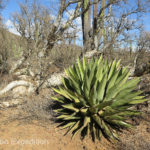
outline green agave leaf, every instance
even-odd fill
[[[68,116],[70,117],[65,117],[64,120],[80,120],[81,118],[82,117],[74,116]]]
[[[64,114],[66,115],[63,114],[58,116],[57,115],[57,119],[64,119],[70,117],[70,115]]]
[[[128,104],[126,105],[125,105],[114,108],[116,111],[117,109],[119,113],[120,112],[122,111],[122,112],[126,110],[127,110],[133,106],[132,104]],[[112,107],[112,109],[113,109],[113,108]]]
[[[127,110],[123,111],[116,114],[124,117],[136,116],[141,114],[141,112],[134,110]]]
[[[93,122],[92,121],[91,127],[91,131],[93,138],[94,142],[95,141],[96,135],[96,128],[97,128],[95,123]]]
[[[133,101],[135,97],[136,97],[141,94],[141,91],[137,91],[139,92],[126,93],[127,95],[123,97],[119,98],[117,97],[114,102],[113,105],[114,103],[114,105],[118,103],[119,104],[120,103],[124,103],[125,102],[126,103]],[[124,102],[123,102],[123,101],[124,101]]]
[[[64,69],[66,75],[69,76],[69,74],[68,69]]]
[[[104,74],[108,74],[109,68],[108,60],[106,59],[104,62],[104,66],[103,64],[104,69],[102,70],[104,70]]]
[[[109,74],[108,77],[108,81],[110,79],[114,72],[116,68],[116,60],[114,60],[110,68]]]
[[[88,113],[88,108],[81,108],[80,111],[82,115],[86,116]]]
[[[64,112],[64,109],[62,108],[53,110],[54,112],[59,113]]]
[[[100,64],[103,60],[102,54],[98,60],[97,65],[98,68]]]
[[[80,127],[80,120],[76,122],[67,132],[67,133],[72,132],[78,128]]]
[[[137,80],[131,81],[132,80],[128,81],[126,82],[128,83],[124,83],[124,81],[127,79],[123,79],[120,84],[119,82],[115,84],[112,88],[109,89],[106,95],[105,101],[106,99],[106,101],[112,99],[113,99],[118,95],[116,94],[120,94],[120,92],[125,90],[125,89],[129,90],[134,89],[137,84],[139,81],[140,80],[135,79]]]
[[[68,89],[64,89],[68,96],[70,97],[71,101],[74,101],[76,103],[74,104],[79,104],[80,102],[79,98],[78,98],[74,92]]]
[[[114,102],[112,101],[106,101],[102,102],[98,105],[94,107],[98,108],[98,110],[101,110],[107,106],[109,106]]]
[[[84,122],[82,126],[77,129],[73,131],[74,133],[72,137],[72,138],[84,129],[91,121],[90,117],[85,117],[84,120]]]
[[[87,100],[89,98],[90,90],[87,89],[87,87],[84,87],[84,95]]]
[[[75,71],[77,75],[80,80],[82,79],[80,73],[80,71],[77,64],[75,64],[73,65],[74,71]]]
[[[122,71],[122,68],[119,72],[118,78],[117,79],[115,83],[116,84],[120,83],[120,87],[126,82],[130,74],[130,72],[129,71],[125,72]],[[123,73],[122,74],[122,72],[123,72]]]
[[[107,91],[104,101],[107,101],[114,100],[116,96],[120,91],[120,86],[119,88],[120,83],[118,83],[116,84]]]
[[[63,115],[59,115],[57,118],[57,119],[70,120],[79,120],[81,118],[78,116],[70,115],[64,114]]]
[[[122,74],[126,72],[129,72],[128,66],[125,66],[122,70]]]
[[[61,129],[63,129],[74,126],[76,122],[70,122],[66,124],[61,127]]]
[[[130,80],[123,84],[123,85],[120,89],[120,91],[128,88],[134,87],[138,86],[137,85],[140,81],[140,79],[139,78],[135,78],[135,79]]]
[[[83,69],[85,72],[87,65],[87,59],[86,61],[85,57],[83,57]]]
[[[80,109],[76,108],[76,105],[72,103],[70,104],[62,105],[62,107],[63,107],[76,112],[79,112],[79,110]]]
[[[62,99],[59,97],[51,97],[52,100],[57,101],[61,103],[64,103],[64,99]]]
[[[63,89],[59,87],[59,89],[53,88],[54,91],[59,94],[65,97],[69,100],[71,101],[71,98],[70,98],[65,90],[61,90]],[[56,100],[56,99],[55,98],[55,100]]]
[[[102,121],[100,117],[96,114],[92,115],[92,117],[96,123],[97,123],[100,128],[102,127]]]
[[[89,106],[87,102],[87,101],[84,96],[77,93],[75,93],[77,98],[80,100],[81,106],[82,108],[82,106],[86,107]]]
[[[128,103],[131,104],[137,104],[142,103],[147,101],[147,99],[142,99],[140,100],[133,100],[130,102]]]
[[[121,60],[121,58],[116,64],[116,68],[118,68],[120,64]]]
[[[111,129],[110,129],[108,124],[106,124],[102,119],[102,128],[104,131],[104,132],[109,138],[114,139],[113,133],[112,133]]]
[[[78,57],[77,62],[80,72],[81,78],[83,81],[84,71],[83,66]]]
[[[144,96],[137,96],[133,99],[137,100],[140,99],[144,99],[146,97]]]
[[[121,99],[123,100],[116,101],[110,106],[114,109],[120,106],[127,105],[127,104],[131,104],[132,100],[130,99]]]
[[[125,95],[127,96],[123,98],[127,99],[133,99],[143,93],[141,92],[143,91],[136,91],[131,93],[127,95]]]
[[[113,115],[122,111],[123,110],[114,109],[110,106],[108,106],[104,108],[104,112],[103,110],[100,116],[103,117],[111,115]]]
[[[88,77],[87,73],[88,75],[87,70],[88,72],[87,68],[84,73],[83,88],[87,88],[85,89],[90,90],[90,83],[88,79]]]
[[[130,94],[132,93],[132,92],[135,88],[136,87],[133,87],[120,91],[119,92],[115,97],[115,101],[117,101],[121,99],[125,99],[123,98]]]
[[[89,63],[87,67],[88,67],[88,68],[90,71],[93,67],[94,62],[94,58],[92,58]]]
[[[115,139],[119,140],[119,137],[117,133],[114,129],[112,129],[112,133],[114,138]]]
[[[81,94],[81,88],[80,84],[76,81],[74,79],[70,78],[72,83],[73,88],[75,89],[78,94]]]
[[[78,103],[78,101],[76,97],[72,91],[68,89],[64,89],[60,87],[59,88],[61,92],[61,96],[62,95],[67,98],[71,101],[75,100],[74,101],[76,100]]]
[[[118,76],[119,72],[116,72],[112,77],[109,82],[106,93],[107,95],[107,93],[109,90],[109,89],[113,87]]]
[[[104,117],[105,120],[109,122],[109,121],[114,120],[119,120],[123,121],[127,119],[126,118],[122,116],[120,116],[117,114],[113,115]]]
[[[102,119],[99,119],[101,118],[96,115],[93,115],[92,117],[99,126],[101,129],[102,127],[102,129],[105,135],[106,134],[108,137],[113,138],[112,135],[112,134],[108,127],[104,122]]]
[[[130,124],[123,121],[115,120],[111,120],[111,123],[115,124],[117,126],[125,128],[132,128],[132,124],[131,126]]]
[[[96,77],[99,82],[102,80],[104,74],[103,71],[103,60],[99,65],[97,69]]]
[[[71,67],[69,67],[69,77],[71,77],[74,81],[75,79],[77,83],[81,83],[79,81],[80,79],[76,74],[75,70]]]
[[[96,104],[97,94],[96,88],[96,84],[95,84],[92,89],[90,93],[89,98],[87,99],[90,105],[91,106],[92,106]]]
[[[91,71],[90,72],[88,80],[89,84],[92,84],[92,81],[95,76],[95,71],[97,63],[97,58],[93,66],[92,67]]]
[[[98,139],[100,140],[102,136],[102,131],[98,128],[96,128],[96,134]]]
[[[62,82],[66,89],[71,89],[72,91],[73,87],[72,89],[72,85],[70,81],[70,80],[64,77],[63,79],[62,77]]]
[[[107,73],[103,78],[98,87],[97,96],[98,101],[102,101],[104,96],[106,86],[107,80]]]

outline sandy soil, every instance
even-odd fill
[[[71,139],[71,135],[69,134],[65,136],[64,137],[64,133],[67,131],[65,130],[60,130],[57,126],[57,124],[51,121],[34,120],[22,112],[22,113],[15,108],[11,108],[4,110],[0,110],[0,146],[0,150],[142,150],[150,150],[150,122],[148,121],[141,121],[135,128],[135,130],[129,131],[125,131],[124,129],[124,132],[120,134],[120,137],[121,143],[117,142],[119,143],[114,144],[109,142],[105,139],[100,140],[102,141],[96,141],[95,143],[89,138],[91,137],[87,137],[83,140],[79,137],[81,136],[76,136],[72,141]]]
[[[10,109],[0,111],[1,118],[0,119],[0,127],[1,125],[0,132],[0,150],[110,150],[112,146],[109,142],[104,139],[101,142],[97,141],[94,144],[89,137],[83,140],[81,140],[79,136],[75,137],[72,141],[71,139],[71,135],[68,135],[64,136],[65,131],[58,128],[56,123],[50,122],[47,124],[34,120],[28,122],[26,118],[26,121],[21,119],[15,120],[17,119],[10,119],[12,114],[18,113],[16,109],[14,108],[8,108]]]

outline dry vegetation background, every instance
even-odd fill
[[[50,87],[42,87],[40,90],[30,94],[22,92],[12,89],[7,93],[0,95],[0,139],[7,139],[11,140],[12,138],[21,139],[44,139],[48,140],[49,144],[41,145],[22,145],[0,144],[0,149],[9,150],[13,149],[16,150],[24,149],[47,150],[115,150],[150,150],[150,106],[149,102],[136,106],[136,109],[144,111],[144,114],[140,117],[136,117],[129,120],[135,125],[135,129],[131,131],[122,131],[120,134],[120,140],[113,143],[111,143],[105,139],[93,143],[88,136],[84,139],[82,139],[78,136],[73,140],[71,142],[71,135],[63,136],[66,130],[60,130],[57,127],[58,124],[55,119],[55,114],[53,111],[53,102],[50,97],[55,94]],[[69,34],[63,34],[63,39],[66,38],[66,41],[63,40],[59,41],[55,40],[55,43],[50,50],[48,55],[44,59],[44,64],[41,57],[38,57],[39,51],[35,50],[46,47],[41,44],[41,39],[36,39],[36,35],[32,40],[27,38],[25,35],[18,36],[11,33],[1,24],[0,31],[0,88],[1,90],[11,82],[14,81],[19,81],[25,78],[25,80],[35,84],[37,79],[42,82],[48,75],[49,77],[54,74],[63,72],[65,68],[71,65],[75,62],[77,57],[80,57],[85,49],[81,46],[77,45],[73,42],[74,38],[65,36]],[[134,72],[134,76],[140,76],[141,81],[137,89],[142,89],[146,97],[150,100],[150,33],[143,31],[141,35],[137,40],[137,46],[133,51],[133,47],[128,43],[130,46],[122,49],[118,44],[112,48],[111,45],[107,46],[107,50],[102,51],[101,54],[110,61],[116,59],[121,59],[121,65],[123,66],[128,65],[132,73]],[[22,57],[27,58],[23,64],[18,67],[16,72],[25,68],[21,74],[10,73],[12,66],[18,62]],[[35,74],[30,78],[26,78],[31,75],[33,71]],[[36,40],[39,40],[39,45],[37,46]],[[27,90],[25,87],[21,90]],[[68,39],[72,41],[68,43]],[[40,67],[43,66],[43,71]],[[55,38],[55,35],[51,36]],[[130,39],[126,40],[130,42]],[[31,55],[29,54],[31,49]],[[52,63],[48,65],[51,61]]]

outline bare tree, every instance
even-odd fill
[[[74,27],[73,25],[73,21],[78,17],[81,15],[80,9],[81,7],[81,3],[79,0],[75,0],[71,1],[61,0],[60,3],[59,10],[57,16],[52,18],[52,14],[51,14],[49,9],[42,6],[38,2],[34,0],[32,4],[31,3],[27,0],[25,4],[20,4],[20,6],[21,12],[13,15],[13,21],[15,26],[17,30],[21,35],[27,42],[28,48],[24,51],[22,59],[16,64],[10,72],[12,72],[18,68],[28,57],[32,52],[36,51],[28,47],[32,44],[31,48],[34,44],[34,47],[40,56],[48,57],[51,50],[58,41],[64,40],[65,37],[66,39],[66,32],[70,27]],[[68,11],[66,11],[69,6],[74,4],[76,8],[70,17],[64,22],[63,16]],[[41,48],[42,50],[44,52],[41,52]]]
[[[20,8],[20,12],[13,14],[13,21],[14,25],[21,36],[25,41],[26,43],[26,49],[23,50],[22,56],[20,60],[11,67],[10,73],[16,72],[15,71],[19,68],[21,68],[21,66],[26,64],[28,72],[32,77],[34,80],[38,80],[37,85],[37,87],[41,86],[49,76],[47,70],[53,62],[49,62],[49,53],[57,42],[66,39],[74,38],[74,31],[73,34],[69,34],[68,30],[70,30],[70,28],[74,29],[75,27],[73,21],[82,14],[80,10],[81,6],[81,2],[78,0],[69,1],[65,0],[61,0],[60,3],[59,10],[57,14],[57,16],[53,16],[48,8],[45,7],[40,4],[39,1],[34,0],[31,4],[30,1],[26,0],[25,3],[21,3],[19,4]],[[71,13],[73,14],[69,16],[66,21],[64,21],[63,16],[68,12],[67,9],[70,5],[75,5],[75,10]]]
[[[149,55],[150,49],[150,33],[148,32],[141,31],[139,38],[137,42],[137,55],[135,64],[135,68],[134,75],[136,76],[140,76],[144,74],[145,73],[149,73],[150,71],[150,53]]]
[[[148,4],[149,2],[142,1],[138,0],[134,0],[131,5],[131,2],[127,0],[84,0],[82,4],[83,5],[82,10],[82,20],[83,38],[83,42],[85,51],[94,49],[98,50],[100,47],[104,51],[109,48],[117,42],[117,40],[123,40],[124,36],[131,30],[134,29],[139,28],[139,24],[137,24],[138,21],[142,13],[146,12],[148,7],[144,4]],[[91,17],[91,9],[93,6],[93,17]],[[133,14],[135,19],[131,19]],[[93,22],[92,26],[91,22]]]
[[[19,5],[20,7],[21,12],[20,12],[13,14],[13,21],[14,25],[19,33],[26,43],[26,50],[25,48],[22,54],[22,57],[15,66],[14,65],[10,71],[10,73],[14,71],[22,64],[27,60],[31,64],[30,60],[32,60],[31,57],[34,58],[35,62],[39,62],[38,63],[34,65],[36,65],[42,68],[42,57],[44,57],[44,52],[47,46],[47,41],[49,33],[49,29],[51,28],[52,21],[53,22],[49,14],[50,14],[49,10],[35,1],[34,0],[32,4],[29,3],[29,1],[26,1],[25,4],[20,3]],[[31,65],[27,66],[31,69],[32,66]],[[39,70],[37,71],[40,73],[42,70],[39,72]]]

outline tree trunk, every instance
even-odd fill
[[[102,0],[101,3],[101,9],[103,9],[100,17],[101,23],[102,34],[103,40],[103,44],[105,47],[106,42],[106,38],[105,25],[105,9],[104,8],[106,4],[106,0]]]
[[[97,24],[98,10],[98,6],[99,2],[96,0],[94,0],[93,11],[93,48],[94,50],[98,50],[98,45],[99,45],[97,33]]]
[[[83,39],[84,50],[83,53],[86,53],[86,51],[90,50],[91,46],[89,41],[90,39],[91,22],[91,11],[90,0],[85,0],[83,1],[82,12],[86,11],[84,12],[86,13],[82,13],[81,19],[82,17],[82,25]]]

